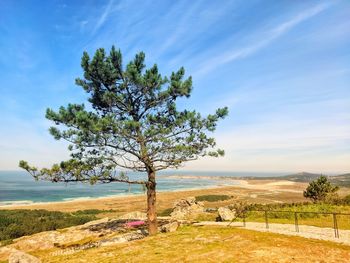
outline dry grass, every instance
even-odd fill
[[[149,237],[145,239],[108,247],[95,248],[83,251],[70,255],[52,257],[47,251],[33,253],[41,258],[43,262],[51,263],[66,262],[101,262],[105,263],[126,262],[261,262],[349,262],[350,258],[350,247],[333,243],[297,237],[292,237],[269,233],[264,233],[240,229],[221,227],[183,227],[177,232],[165,234],[160,234],[154,237]]]
[[[325,216],[310,218],[298,218],[298,224],[301,225],[306,225],[318,227],[324,227],[333,228],[334,224],[333,221],[333,217],[332,215],[329,215]],[[350,230],[350,216],[339,216],[338,214],[337,218],[338,228],[341,229]],[[291,224],[295,224],[295,223],[294,219],[290,218],[291,219],[285,218],[268,218],[268,222],[271,223]],[[246,219],[246,222],[260,222],[264,223],[265,219],[263,214],[259,215],[261,216],[256,216]],[[242,219],[238,219],[237,221],[242,221]],[[214,221],[212,220],[207,220],[210,221]]]

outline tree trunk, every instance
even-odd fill
[[[147,211],[148,227],[149,235],[153,235],[157,234],[157,229],[158,231],[157,224],[156,203],[156,189],[155,172],[151,170],[148,174],[147,191]]]

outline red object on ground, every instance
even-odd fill
[[[128,228],[139,226],[145,224],[145,221],[132,221],[134,222],[129,222],[124,225]]]

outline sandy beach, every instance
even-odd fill
[[[181,190],[179,191],[159,192],[157,196],[158,210],[159,212],[172,206],[175,201],[181,198],[185,198],[191,196],[195,196],[212,194],[233,195],[233,199],[226,201],[229,203],[235,200],[245,200],[251,202],[267,203],[286,202],[296,202],[305,201],[301,193],[305,188],[307,184],[288,181],[276,180],[236,180],[239,184],[232,186],[225,186],[202,189]],[[146,211],[145,193],[136,195],[127,195],[111,197],[103,197],[92,199],[78,199],[61,202],[48,202],[42,203],[20,204],[1,206],[0,209],[42,209],[62,211],[72,211],[90,209],[114,210],[118,214],[136,210],[141,211]],[[215,202],[209,205],[215,206]]]

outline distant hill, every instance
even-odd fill
[[[281,178],[292,181],[301,182],[309,182],[314,180],[320,177],[323,174],[317,174],[305,172],[300,172],[302,173],[293,174],[279,177]]]
[[[261,180],[262,179],[269,180],[276,179],[287,180],[297,182],[310,182],[318,178],[322,175],[327,176],[330,181],[334,184],[339,186],[350,187],[350,173],[343,174],[339,175],[330,176],[323,174],[318,174],[305,172],[301,172],[299,173],[282,176],[276,177],[246,177],[246,179],[257,179]]]
[[[343,174],[334,176],[330,176],[329,178],[333,184],[337,184],[335,185],[350,187],[350,173],[345,173],[347,174]]]

